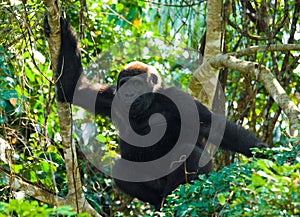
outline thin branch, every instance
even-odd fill
[[[268,51],[266,52],[283,51],[292,51],[292,50],[296,51],[300,51],[300,44],[271,44],[273,45],[257,46],[252,46],[236,52],[227,53],[227,55],[231,56],[240,57],[248,55],[255,54],[259,52],[263,52]]]
[[[251,39],[256,40],[264,41],[268,39],[267,37],[257,36],[259,35],[253,35],[249,33],[248,32],[247,30],[243,30],[238,27],[239,26],[235,24],[235,23],[228,19],[227,22],[227,23],[239,33],[243,36],[244,36]]]
[[[125,17],[118,13],[109,6],[110,5],[105,4],[103,5],[107,8],[115,15],[120,19],[131,25],[132,25],[134,24],[125,18]]]

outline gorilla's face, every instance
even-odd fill
[[[146,110],[150,108],[153,100],[154,94],[156,92],[161,88],[161,80],[156,69],[146,64],[139,62],[132,62],[123,68],[123,69],[119,75],[117,85],[117,91],[118,89],[117,95],[124,106],[130,109],[130,113],[132,117],[136,117],[142,115]]]

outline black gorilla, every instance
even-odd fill
[[[146,147],[142,145],[137,146],[127,143],[121,135],[120,144],[121,160],[143,163],[157,160],[171,152],[177,143],[181,131],[193,132],[193,128],[185,120],[181,120],[180,112],[172,100],[164,95],[173,96],[180,100],[191,98],[191,96],[173,87],[165,87],[160,81],[159,76],[154,68],[140,62],[133,62],[124,67],[119,76],[117,86],[98,84],[89,84],[83,75],[80,52],[77,40],[68,23],[61,17],[61,37],[62,41],[57,70],[57,100],[64,102],[69,102],[82,107],[94,113],[108,116],[115,115],[119,132],[126,137],[129,128],[139,135],[147,135],[152,130],[149,123],[150,116],[158,113],[164,116],[165,124],[161,124],[161,118],[152,118],[152,127],[165,130],[164,135],[153,145]],[[127,175],[133,177],[143,172],[144,180],[135,180],[115,178],[116,185],[124,192],[139,199],[150,203],[159,209],[164,198],[180,184],[188,182],[197,178],[199,174],[208,174],[211,170],[211,158],[204,148],[210,133],[221,138],[220,147],[244,154],[248,157],[252,157],[251,148],[264,146],[259,140],[243,128],[226,120],[224,116],[219,116],[212,113],[198,101],[193,100],[182,101],[182,108],[189,112],[194,106],[199,117],[200,128],[196,132],[197,137],[193,144],[187,138],[187,142],[179,142],[175,154],[171,154],[167,160],[167,165],[157,165],[147,170],[140,169],[138,165],[134,168],[124,168],[122,161],[116,163],[113,170],[115,174],[126,170]],[[216,129],[211,133],[212,118],[224,120],[224,134]],[[119,94],[118,90],[125,86],[130,79],[140,75],[146,75],[136,80],[125,92]],[[122,106],[129,106],[129,118],[130,126],[126,125],[122,120],[126,115]],[[44,26],[45,35],[49,37],[50,29],[46,18]],[[112,103],[115,96],[120,98],[119,103],[112,112]],[[167,174],[157,177],[154,174],[159,171],[166,167]],[[199,166],[200,155],[206,156],[206,164]],[[89,96],[96,94],[96,103],[91,105]],[[146,87],[150,90],[147,94],[137,95]],[[76,88],[76,98],[72,99]],[[148,143],[145,139],[139,143]],[[135,97],[134,103],[130,101]],[[189,121],[193,121],[194,117]]]

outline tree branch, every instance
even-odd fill
[[[30,196],[36,199],[52,205],[55,206],[62,206],[71,205],[72,207],[72,202],[70,202],[70,198],[64,198],[57,195],[55,193],[48,190],[42,187],[32,183],[25,180],[21,177],[17,175],[13,175],[11,174],[7,171],[0,168],[0,173],[6,177],[7,179],[11,181],[11,186],[14,191],[21,191]],[[80,211],[82,212],[86,212],[96,217],[100,217],[101,215],[95,211],[85,199],[86,198],[82,198],[79,204],[81,205],[80,207]]]
[[[257,46],[252,46],[236,52],[227,53],[227,55],[238,57],[240,57],[248,55],[255,54],[259,52],[264,52],[285,51],[292,51],[292,50],[296,51],[300,51],[300,44],[271,44],[273,45]]]
[[[290,122],[291,134],[294,137],[298,136],[297,126],[300,121],[300,110],[293,102],[286,93],[278,81],[273,75],[270,70],[266,67],[255,62],[240,60],[235,57],[231,56],[228,54],[219,54],[212,58],[208,61],[211,66],[215,68],[229,68],[246,74],[249,73],[253,73],[261,81],[268,92],[272,97],[276,103],[280,106],[289,119]]]
[[[59,1],[51,0],[44,0],[44,2],[48,16],[48,22],[51,29],[50,37],[47,38],[48,43],[49,45],[51,61],[52,68],[55,73],[56,71],[57,63],[58,59],[61,42],[60,31],[60,20],[59,5]]]
[[[62,140],[62,144],[64,148],[64,157],[65,161],[68,180],[68,194],[66,198],[66,204],[71,205],[75,209],[78,214],[85,211],[89,213],[94,216],[100,216],[90,205],[86,200],[83,193],[81,179],[79,170],[78,165],[76,149],[75,145],[72,141],[72,121],[71,104],[62,102],[57,102],[57,110],[60,123],[61,135]],[[46,11],[48,15],[48,22],[51,30],[50,35],[47,39],[49,45],[51,58],[51,62],[54,74],[57,74],[57,68],[58,58],[60,50],[61,45],[60,26],[60,20],[59,1],[55,0],[43,0],[46,7]]]
[[[192,95],[198,98],[200,102],[207,106],[211,110],[213,106],[213,102],[218,83],[219,71],[212,67],[204,66],[205,70],[196,70],[193,75],[190,81],[189,86],[190,90],[192,91]],[[205,52],[204,57],[204,61],[214,56],[220,52],[221,44],[221,15],[222,1],[218,0],[208,0],[207,3],[207,23]]]
[[[69,184],[68,187],[68,196],[73,197],[73,202],[77,201],[82,194],[82,188],[80,176],[77,163],[76,149],[72,144],[72,124],[71,109],[71,105],[68,103],[57,102],[57,110],[60,123],[61,135],[62,140],[62,144],[64,148],[64,156]],[[51,30],[50,35],[47,39],[49,45],[50,51],[51,61],[54,73],[57,69],[58,58],[61,44],[60,29],[60,15],[58,1],[52,0],[45,0],[45,4],[48,15],[48,21]],[[77,208],[78,211],[78,204],[74,204]]]
[[[8,180],[11,180],[11,186],[14,191],[21,191],[28,195],[46,203],[49,204],[56,206],[62,206],[67,205],[65,199],[61,197],[54,194],[54,192],[51,192],[41,186],[38,186],[23,179],[22,177],[15,175],[10,174],[9,172],[0,168],[0,173],[5,176]]]

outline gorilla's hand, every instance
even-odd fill
[[[70,32],[70,26],[68,22],[62,17],[60,17],[60,22],[61,26],[62,36],[64,36]],[[48,20],[48,15],[45,15],[44,19],[43,28],[45,36],[48,37],[50,36],[51,30]]]
[[[46,37],[49,37],[51,32],[51,31],[48,21],[48,16],[46,15],[45,14],[43,27],[44,29],[44,33]]]

